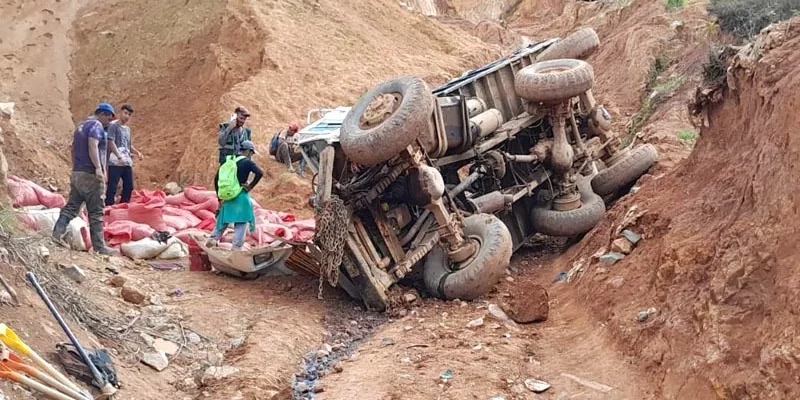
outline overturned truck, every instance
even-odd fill
[[[428,292],[440,298],[470,300],[489,292],[503,275],[513,252],[535,233],[573,238],[589,231],[602,219],[608,202],[648,170],[658,157],[652,145],[621,149],[620,139],[612,132],[610,116],[593,98],[594,71],[584,59],[600,46],[596,32],[586,28],[562,40],[553,39],[527,46],[510,56],[470,72],[432,91],[421,78],[405,77],[383,83],[359,99],[342,120],[338,135],[301,139],[301,149],[315,175],[316,238],[320,275],[372,309],[385,310],[395,303],[390,288],[408,275],[421,277]]]

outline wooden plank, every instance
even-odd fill
[[[380,231],[392,259],[397,263],[401,262],[405,257],[405,252],[397,236],[389,225],[384,215],[377,209],[377,205],[372,204],[369,209],[379,230]]]
[[[518,115],[523,111],[521,99],[516,94],[514,86],[515,77],[512,65],[499,71],[498,72],[499,87],[509,113],[504,115],[508,120],[511,117]]]
[[[367,231],[362,222],[358,218],[354,218],[352,223],[355,228],[358,237],[360,242],[364,244],[366,248],[367,256],[370,260],[371,264],[376,265],[380,265],[382,258],[376,249]]]
[[[333,146],[327,146],[320,154],[320,158],[319,171],[317,179],[317,200],[318,204],[323,204],[329,200],[331,196],[333,164],[335,152]]]

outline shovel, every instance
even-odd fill
[[[100,372],[65,322],[60,315],[38,282],[36,277],[32,272],[28,272],[26,276],[66,334],[80,355],[86,365],[90,370],[94,379],[93,385],[101,389],[103,395],[98,399],[109,399],[118,390]]]

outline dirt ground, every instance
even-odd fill
[[[215,128],[237,104],[248,106],[266,180],[254,193],[261,206],[309,217],[310,180],[290,173],[266,155],[269,137],[290,121],[304,121],[307,109],[348,105],[379,81],[405,74],[420,75],[435,86],[526,42],[565,35],[587,25],[596,29],[603,45],[589,60],[597,75],[594,94],[611,112],[615,128],[627,141],[654,143],[660,152],[659,164],[640,183],[641,190],[615,204],[602,224],[571,249],[561,241],[535,239],[514,256],[510,271],[494,292],[475,302],[440,302],[418,294],[409,306],[390,315],[368,313],[337,290],[327,287],[319,301],[317,278],[301,275],[244,281],[208,272],[167,271],[120,259],[107,259],[52,249],[48,261],[26,258],[0,263],[0,272],[20,294],[21,308],[0,304],[0,319],[48,357],[63,335],[33,291],[24,282],[24,265],[42,267],[72,292],[81,294],[112,331],[110,339],[70,321],[83,343],[111,348],[123,384],[119,399],[459,399],[731,399],[798,398],[797,365],[797,257],[791,242],[796,214],[794,112],[799,29],[786,23],[758,41],[732,70],[720,101],[707,106],[707,127],[695,127],[689,109],[711,46],[722,39],[710,28],[703,1],[691,1],[681,11],[667,11],[664,1],[584,2],[561,0],[335,1],[321,0],[193,2],[177,1],[3,1],[0,10],[0,100],[17,102],[14,117],[0,120],[10,173],[65,190],[70,131],[100,100],[135,104],[134,141],[147,157],[137,168],[137,185],[157,189],[172,179],[186,185],[209,185],[215,163]],[[546,323],[514,325],[491,315],[490,309],[533,292],[534,286],[547,288],[550,310]],[[616,230],[633,207],[645,213],[628,227],[645,236],[633,253],[615,265],[601,265],[591,256],[618,236]],[[181,350],[160,373],[138,361],[156,338],[171,341]],[[118,274],[148,298],[141,304],[127,303],[110,281]],[[88,277],[81,285],[63,278],[63,266],[80,265]],[[28,392],[0,381],[0,394],[12,400],[29,398]],[[525,387],[525,379],[546,380],[553,388],[536,395]],[[555,279],[569,270],[577,273],[569,283]],[[637,314],[651,307],[656,312],[640,323]]]

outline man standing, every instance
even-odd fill
[[[236,155],[240,153],[242,141],[251,141],[251,130],[244,125],[250,115],[246,108],[240,106],[235,109],[234,114],[229,122],[220,124],[220,131],[218,140],[219,148],[219,162],[221,166],[228,156]]]
[[[216,228],[207,242],[206,247],[215,247],[229,224],[234,224],[233,251],[240,250],[244,244],[248,224],[250,232],[255,232],[255,216],[249,193],[261,179],[263,175],[262,170],[252,161],[252,157],[256,152],[254,144],[250,141],[243,141],[241,145],[241,152],[239,156],[229,156],[228,160],[219,168],[214,181],[215,190],[220,200],[221,204],[217,218]],[[247,183],[251,172],[254,176],[251,182]]]
[[[113,106],[107,103],[100,103],[95,111],[94,116],[88,118],[76,127],[73,137],[72,155],[73,165],[68,202],[62,210],[54,228],[52,235],[56,242],[63,245],[68,225],[78,214],[85,202],[90,222],[90,230],[92,245],[95,252],[101,254],[115,254],[112,250],[105,246],[103,231],[103,204],[107,142],[105,128],[109,126],[111,119],[115,114]]]
[[[293,162],[300,161],[297,174],[304,177],[305,161],[298,148],[297,140],[298,138],[296,135],[299,129],[298,125],[295,123],[291,123],[288,128],[281,132],[279,135],[278,149],[275,156],[277,161],[285,163],[290,172],[294,172]]]
[[[132,153],[135,153],[139,160],[143,159],[142,153],[135,148],[132,143],[131,129],[128,125],[133,114],[133,106],[126,104],[121,107],[121,113],[118,120],[110,124],[108,131],[108,145],[109,149],[108,172],[108,184],[106,194],[105,205],[109,206],[115,203],[117,188],[119,181],[122,180],[122,188],[121,203],[129,203],[134,186]]]

